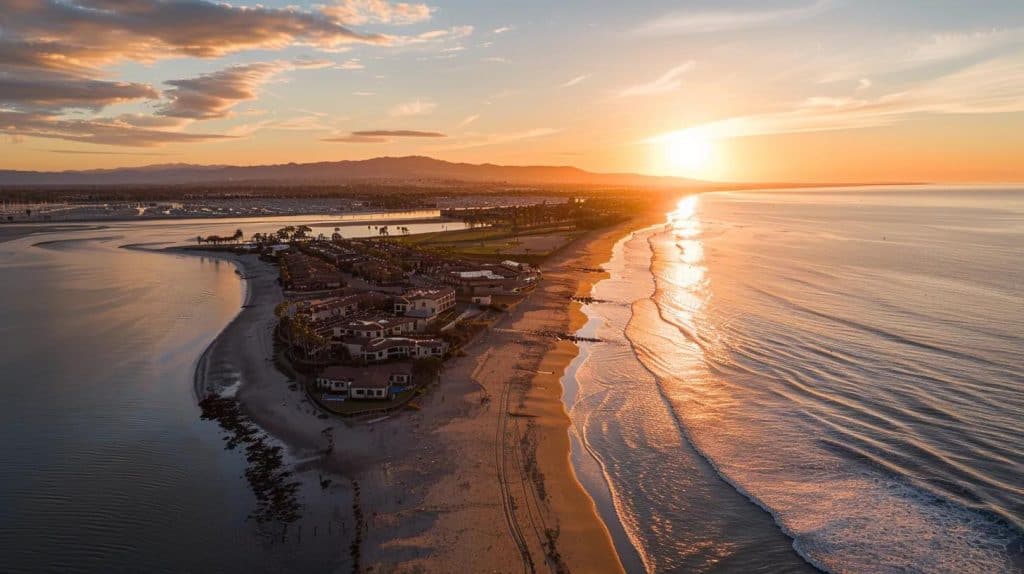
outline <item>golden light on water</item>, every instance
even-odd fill
[[[696,217],[699,199],[699,195],[691,195],[682,199],[678,202],[675,210],[668,215],[669,222],[675,230],[677,234],[682,237],[692,237],[700,232],[699,219]]]

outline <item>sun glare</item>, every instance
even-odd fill
[[[667,174],[689,177],[708,177],[714,175],[717,158],[717,145],[716,140],[697,129],[689,129],[665,134],[649,141],[654,145],[655,161],[660,164],[660,171]]]
[[[667,167],[682,174],[692,174],[701,171],[708,166],[713,154],[713,143],[708,139],[693,131],[684,131],[671,134],[666,137],[663,143]]]

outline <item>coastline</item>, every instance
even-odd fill
[[[607,275],[593,270],[610,259],[612,247],[622,236],[656,215],[652,213],[578,238],[544,264],[545,279],[534,293],[446,365],[439,386],[423,397],[421,411],[408,411],[363,423],[321,418],[321,412],[273,364],[273,308],[282,298],[275,268],[251,256],[189,252],[233,261],[243,271],[247,303],[200,357],[196,372],[197,396],[234,391],[242,409],[258,426],[287,445],[297,475],[327,473],[340,477],[315,500],[304,503],[347,508],[358,498],[365,521],[361,529],[353,516],[344,518],[361,532],[361,562],[388,571],[520,571],[578,571],[623,572],[610,535],[592,500],[577,479],[572,466],[569,433],[571,422],[562,399],[561,374],[580,350],[573,342],[546,340],[525,332],[544,331],[575,332],[587,319],[571,297],[588,295],[592,284]]]

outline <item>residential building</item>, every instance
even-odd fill
[[[316,381],[317,389],[325,393],[330,393],[332,399],[363,399],[382,400],[393,399],[396,392],[412,383],[411,366],[407,363],[391,363],[393,364],[360,367],[338,366],[328,367],[317,376]]]

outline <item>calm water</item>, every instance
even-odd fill
[[[584,308],[591,320],[584,330],[605,340],[588,346],[566,377],[578,443],[577,466],[608,520],[621,519],[623,534],[617,542],[629,567],[661,571],[806,571],[808,561],[834,572],[1021,572],[1024,564],[1024,190],[937,188],[707,194],[682,202],[666,223],[620,241],[608,266],[613,277],[596,285],[593,295],[605,301]]]
[[[232,264],[207,258],[123,249],[122,245],[189,242],[196,234],[229,234],[240,225],[247,233],[273,231],[288,221],[231,221],[117,223],[103,230],[45,233],[0,244],[0,444],[0,571],[175,572],[272,572],[299,569],[326,570],[348,556],[346,541],[323,534],[328,523],[352,513],[337,500],[323,499],[318,485],[303,489],[305,536],[300,542],[294,526],[286,542],[246,519],[256,505],[244,476],[244,454],[225,450],[218,425],[201,420],[192,382],[197,359],[214,337],[240,310],[246,291]],[[347,237],[376,233],[354,222],[341,231]],[[440,228],[441,223],[408,224],[415,232]],[[317,524],[320,529],[316,539],[310,533]]]

